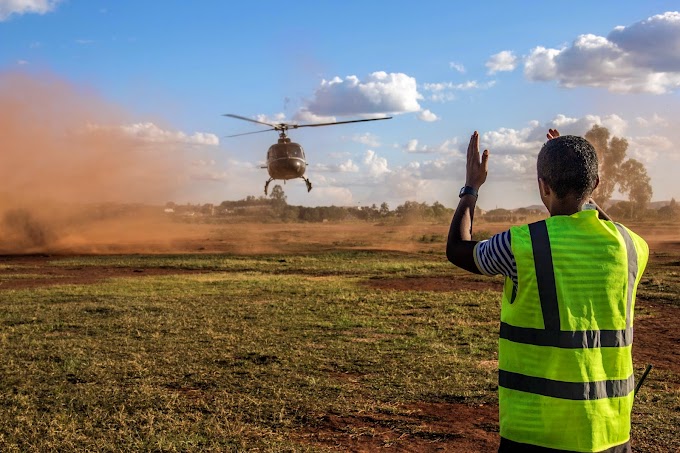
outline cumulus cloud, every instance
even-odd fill
[[[455,155],[461,155],[458,137],[455,138],[448,139],[438,145],[434,146],[422,144],[421,145],[417,139],[411,139],[404,145],[400,147],[408,153],[419,154],[428,154],[433,153]]]
[[[146,142],[159,143],[171,143],[195,145],[200,145],[215,146],[219,144],[219,138],[214,134],[202,132],[197,132],[191,135],[189,135],[181,131],[164,130],[152,122],[146,122],[121,126],[121,128],[126,134]]]
[[[628,26],[617,26],[605,37],[592,34],[579,35],[569,46],[558,49],[552,49],[539,46],[533,49],[525,61],[524,72],[528,79],[538,81],[556,80],[560,85],[566,87],[587,86],[605,88],[614,92],[642,92],[660,94],[674,90],[680,86],[680,12],[666,12]]]
[[[489,74],[493,74],[497,72],[505,72],[514,71],[518,63],[518,59],[512,51],[505,50],[491,56],[487,62],[486,61],[486,66]]]
[[[322,172],[341,173],[355,173],[359,171],[359,167],[350,159],[338,164],[326,164],[318,163],[313,166],[314,171]]]
[[[510,128],[501,128],[483,133],[481,137],[481,145],[497,155],[523,155],[534,156],[538,154],[542,145],[546,140],[545,134],[549,128],[558,129],[562,135],[583,135],[596,124],[607,127],[612,134],[618,136],[624,135],[628,125],[624,119],[614,114],[605,116],[591,115],[575,118],[560,114],[551,120],[543,123],[534,120],[529,122],[526,127],[520,129]]]
[[[647,136],[639,136],[628,139],[629,145],[629,156],[646,163],[650,163],[658,158],[660,151],[668,155],[667,151],[675,149],[673,143],[667,136],[653,135]]]
[[[426,109],[419,112],[418,117],[421,120],[427,122],[433,122],[439,120],[439,117],[428,109]]]
[[[354,75],[348,76],[343,79],[336,77],[330,80],[323,80],[315,92],[312,100],[301,110],[300,114],[309,113],[313,115],[329,117],[334,116],[369,115],[376,115],[380,116],[390,113],[418,112],[421,108],[418,101],[422,96],[417,89],[416,79],[402,73],[387,73],[382,70],[368,75],[363,81]]]
[[[44,14],[53,11],[62,0],[0,0],[0,21],[6,20],[13,15],[21,15],[31,13]]]
[[[636,117],[635,121],[639,125],[646,128],[658,126],[661,127],[666,127],[670,124],[667,119],[655,113],[650,118]]]
[[[345,187],[333,186],[322,186],[319,181],[315,181],[315,187],[311,192],[305,193],[306,203],[313,205],[327,206],[331,205],[340,206],[350,206],[354,205],[353,195],[350,189]]]
[[[388,163],[386,158],[378,156],[378,154],[371,150],[367,150],[364,156],[363,162],[369,175],[373,177],[379,177],[384,175],[390,172],[390,169],[388,167]]]
[[[479,82],[476,80],[471,80],[460,83],[447,82],[429,83],[425,83],[423,86],[423,90],[429,92],[430,94],[428,99],[435,102],[445,102],[454,100],[456,97],[456,92],[490,88],[495,85],[495,81]]]
[[[366,145],[370,147],[380,147],[381,145],[380,141],[379,141],[378,137],[373,134],[367,132],[367,133],[353,135],[350,139],[355,142],[360,143]]]
[[[294,121],[302,123],[318,123],[333,122],[337,121],[336,116],[324,116],[315,114],[305,109],[301,109],[300,111],[296,112],[293,118]]]
[[[264,114],[260,114],[256,115],[255,120],[260,122],[272,124],[276,124],[286,122],[286,117],[285,113],[280,112],[270,116]]]

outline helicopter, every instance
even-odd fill
[[[304,127],[313,127],[391,119],[393,117],[386,117],[333,122],[322,123],[300,124],[281,123],[273,124],[233,114],[224,114],[224,116],[271,127],[271,129],[244,133],[227,136],[228,138],[264,132],[273,130],[279,132],[279,138],[277,143],[270,146],[267,153],[266,166],[260,167],[267,169],[270,177],[265,184],[264,191],[267,196],[269,183],[274,180],[286,180],[300,178],[305,181],[308,192],[312,190],[312,183],[304,175],[307,165],[303,148],[300,144],[292,142],[286,133],[290,129],[296,129]]]

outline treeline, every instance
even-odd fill
[[[668,204],[662,206],[657,209],[651,208],[641,208],[638,204],[633,201],[620,201],[613,204],[605,211],[615,220],[649,220],[672,221],[680,220],[680,207],[673,197]]]
[[[437,201],[431,204],[425,202],[407,201],[393,209],[385,202],[368,206],[329,206],[307,207],[288,204],[286,196],[281,185],[275,185],[269,196],[249,196],[243,199],[234,201],[224,201],[218,205],[209,204],[197,205],[188,204],[180,205],[171,202],[166,204],[165,209],[166,213],[188,221],[215,223],[243,221],[322,222],[357,221],[375,222],[386,221],[409,223],[426,221],[433,222],[449,222],[453,216],[454,210]],[[477,207],[474,219],[492,222],[524,222],[545,216],[545,211],[540,209],[522,208],[514,210],[496,209],[486,212]]]
[[[376,205],[356,207],[350,206],[325,206],[311,207],[291,205],[287,203],[286,197],[281,186],[275,185],[269,197],[259,197],[251,196],[235,201],[224,201],[218,205],[209,204],[197,205],[188,204],[180,205],[170,202],[166,204],[165,210],[167,214],[188,220],[194,219],[203,222],[258,221],[313,222],[363,221],[372,222],[387,220],[397,220],[406,222],[425,221],[450,221],[454,211],[438,202],[431,204],[424,202],[408,201],[391,210],[387,202]]]

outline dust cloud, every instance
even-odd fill
[[[128,135],[120,126],[130,122],[120,110],[105,102],[93,93],[75,86],[54,76],[7,72],[0,74],[0,254],[134,252],[182,239],[184,229],[165,218],[160,206],[181,190],[184,165],[176,143],[151,143]]]

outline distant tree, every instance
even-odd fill
[[[384,217],[390,214],[390,210],[389,206],[387,202],[382,202],[384,203],[381,203],[379,211],[380,215]]]
[[[486,221],[493,222],[505,222],[512,221],[514,217],[512,211],[505,209],[501,208],[497,208],[489,211],[483,216]]]
[[[628,194],[629,201],[633,204],[635,211],[641,214],[645,212],[647,205],[651,201],[652,193],[651,180],[643,164],[635,159],[626,159],[628,144],[626,138],[610,137],[610,131],[604,126],[594,125],[584,136],[593,146],[598,156],[600,184],[592,195],[598,204],[605,205],[611,198],[617,186],[622,194]]]
[[[680,208],[677,204],[676,199],[672,198],[669,204],[658,209],[658,214],[662,219],[673,220],[680,218]]]
[[[598,204],[603,205],[608,202],[611,198],[619,179],[621,165],[625,159],[628,143],[625,139],[614,137],[610,138],[610,131],[605,127],[597,125],[593,125],[591,129],[584,136],[594,147],[598,157],[600,183],[593,195]]]
[[[651,200],[653,194],[649,176],[643,164],[634,159],[629,159],[621,165],[620,181],[621,193],[628,193],[629,201],[633,204],[634,212],[633,217],[643,216],[648,204]]]
[[[428,213],[429,207],[426,203],[420,203],[416,201],[407,201],[403,204],[398,206],[395,210],[396,215],[403,220],[412,221],[420,220],[426,217]]]
[[[432,206],[431,208],[433,217],[438,220],[445,218],[447,215],[449,210],[442,204],[437,201],[435,201]]]
[[[619,201],[606,210],[610,216],[615,219],[629,219],[633,218],[635,211],[635,206],[633,202],[627,201]]]
[[[270,195],[270,199],[281,202],[286,202],[287,198],[283,189],[280,184],[278,184],[274,186]]]

